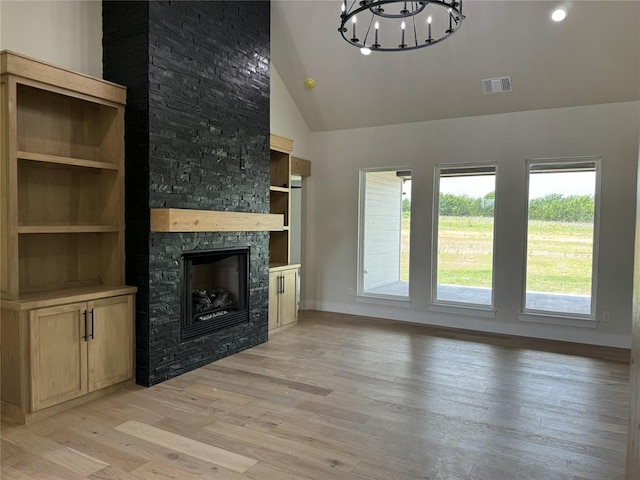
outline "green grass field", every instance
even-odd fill
[[[591,290],[592,234],[592,224],[537,221],[531,221],[529,232],[527,290],[532,291],[589,295]],[[491,287],[493,220],[489,218],[467,217],[441,217],[439,227],[438,256],[438,283],[466,286]],[[403,280],[408,280],[409,263],[408,256],[409,220],[405,219],[403,223],[403,252],[401,273]]]

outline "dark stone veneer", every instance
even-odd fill
[[[126,282],[138,287],[136,321],[136,379],[141,385],[152,385],[267,340],[269,232],[150,233],[149,208],[182,208],[269,213],[269,99],[270,5],[268,1],[121,1],[103,1],[103,66],[105,79],[127,86],[128,96],[125,127]],[[250,322],[182,343],[180,337],[182,261],[181,254],[186,251],[250,246]]]

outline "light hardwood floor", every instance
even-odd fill
[[[134,387],[24,427],[2,422],[2,479],[36,479],[323,480],[335,479],[356,480],[602,480],[623,479],[629,390],[628,351],[462,332],[319,312],[300,312],[299,325],[274,335],[267,343],[150,388]]]

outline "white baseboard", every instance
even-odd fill
[[[620,348],[631,348],[631,336],[598,332],[597,330],[520,322],[517,317],[510,323],[466,315],[465,316],[439,313],[440,312],[414,312],[398,308],[381,308],[377,306],[365,304],[344,304],[329,302],[305,301],[302,310],[314,310],[395,320],[428,325],[457,328],[483,332],[527,337]]]
[[[316,308],[315,309],[316,302],[310,301],[299,301],[299,310],[315,310]]]

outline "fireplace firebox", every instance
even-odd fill
[[[184,275],[183,288],[183,302],[182,339],[190,339],[245,322],[249,321],[249,247],[191,252],[182,254]]]

